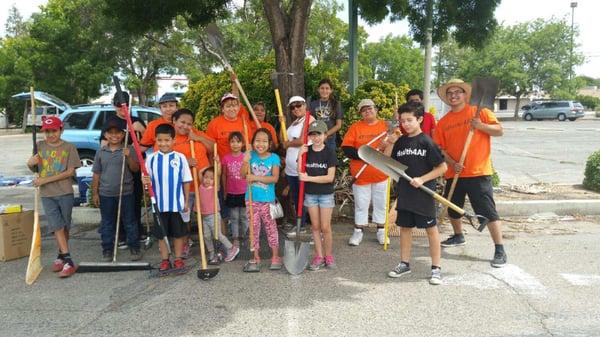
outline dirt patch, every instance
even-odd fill
[[[499,187],[494,189],[494,199],[508,201],[512,200],[553,200],[576,199],[600,199],[600,193],[595,192],[584,189],[582,185],[556,185],[540,183],[535,184],[519,185],[502,185]]]

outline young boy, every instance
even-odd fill
[[[61,278],[69,277],[76,272],[77,268],[71,257],[68,244],[74,198],[72,184],[72,179],[76,168],[80,166],[80,160],[76,148],[71,144],[62,140],[63,122],[57,117],[52,116],[42,119],[42,129],[46,139],[37,143],[38,153],[32,156],[27,162],[29,169],[33,171],[38,167],[39,177],[33,181],[34,186],[39,187],[42,203],[48,222],[48,226],[53,233],[59,250],[57,259],[53,262],[52,269]]]
[[[149,175],[143,178],[146,185],[151,183],[158,207],[161,224],[167,236],[174,239],[175,260],[172,266],[164,239],[159,241],[159,248],[162,260],[159,267],[160,272],[168,272],[171,268],[178,269],[185,269],[185,264],[182,258],[183,245],[187,243],[188,228],[179,212],[188,213],[188,204],[190,185],[192,178],[188,163],[185,156],[173,150],[175,134],[175,128],[169,124],[161,124],[156,129],[156,142],[158,151],[147,157],[145,164]],[[157,227],[155,227],[155,237],[161,237]]]
[[[127,244],[130,250],[130,257],[133,262],[141,259],[138,225],[135,217],[134,172],[139,171],[139,164],[135,155],[131,155],[132,151],[131,146],[126,147],[124,143],[125,131],[120,124],[115,121],[109,121],[105,127],[103,133],[108,143],[97,151],[92,169],[93,173],[92,192],[94,204],[100,208],[101,216],[101,226],[99,230],[101,235],[103,261],[108,262],[112,261],[117,215],[119,208],[119,195],[121,195],[120,215],[127,235]],[[127,161],[123,171],[123,160]]]
[[[397,185],[398,196],[396,224],[401,227],[401,261],[393,270],[388,273],[389,277],[397,278],[410,272],[411,238],[413,227],[426,229],[428,237],[430,254],[432,260],[430,285],[441,285],[441,270],[440,266],[441,252],[439,233],[436,225],[434,199],[419,188],[422,184],[434,190],[435,186],[435,179],[443,174],[447,168],[442,153],[428,136],[421,131],[420,124],[423,119],[424,110],[422,105],[417,103],[408,103],[400,106],[398,110],[401,124],[406,133],[396,141],[390,154],[388,145],[386,152],[394,159],[407,166],[406,173],[413,178],[410,182],[400,178]]]

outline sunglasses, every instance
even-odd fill
[[[297,109],[303,106],[301,105],[303,104],[292,104],[294,105],[290,105],[291,110]]]

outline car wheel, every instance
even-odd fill
[[[90,167],[93,165],[94,161],[95,155],[93,152],[89,151],[80,151],[79,154],[81,165],[83,167]]]
[[[565,121],[566,119],[566,115],[562,113],[560,115],[559,113],[557,117],[559,121]]]
[[[575,118],[568,118],[570,122],[571,121],[575,121],[577,119]]]
[[[528,113],[524,115],[523,119],[527,121],[531,121],[533,120],[533,116],[529,113]]]

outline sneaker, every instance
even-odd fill
[[[127,243],[124,241],[119,241],[118,244],[118,249],[122,249],[120,250],[126,249],[128,248]]]
[[[130,249],[130,260],[133,261],[138,261],[142,259],[142,254],[139,249]]]
[[[355,228],[353,233],[350,239],[349,240],[349,245],[354,246],[358,246],[361,242],[363,238],[363,232],[361,229],[357,229]]]
[[[63,269],[59,272],[58,276],[61,278],[65,278],[69,277],[75,273],[78,267],[77,265],[73,265],[66,263],[65,262]]]
[[[337,267],[334,257],[330,255],[331,256],[326,256],[324,257],[325,265],[328,269],[336,269]]]
[[[140,240],[138,241],[142,244],[145,243],[148,237],[147,235],[140,235]]]
[[[385,233],[384,229],[378,229],[377,232],[376,237],[377,235],[377,239],[380,245],[384,245],[386,242],[386,240],[388,245],[389,243],[389,237],[387,238],[385,237]]]
[[[208,261],[209,266],[210,265],[219,265],[221,261],[220,260],[216,254]]]
[[[225,257],[225,261],[228,262],[230,262],[234,260],[239,253],[240,251],[239,247],[238,247],[234,245],[229,250],[227,256]]]
[[[163,272],[168,270],[171,269],[171,264],[169,260],[162,260],[159,266],[159,271]]]
[[[409,267],[406,263],[402,262],[400,262],[395,268],[388,273],[388,276],[393,278],[397,278],[402,276],[402,275],[410,273],[411,271]]]
[[[251,260],[244,265],[243,270],[245,272],[260,272],[260,266],[261,268],[260,261],[252,260]]]
[[[308,267],[308,270],[315,271],[316,271],[320,269],[325,266],[325,262],[322,256],[315,256],[312,261]]]
[[[496,268],[500,268],[505,266],[507,261],[507,256],[505,252],[495,252],[493,260],[491,262],[491,266]]]
[[[63,270],[65,263],[63,259],[58,258],[56,259],[55,259],[52,265],[52,271],[55,272],[59,272]]]
[[[464,235],[460,234],[454,234],[447,239],[441,242],[441,246],[444,247],[448,247],[461,246],[465,245],[465,242]]]
[[[102,261],[107,262],[111,262],[113,258],[112,253],[110,250],[104,250],[102,254]]]
[[[272,270],[280,270],[282,267],[282,261],[281,257],[274,257],[271,259],[271,263],[269,269]]]
[[[183,247],[181,257],[182,259],[186,259],[189,258],[190,254],[190,248],[189,244],[184,244]]]
[[[174,260],[173,267],[175,269],[181,269],[185,268],[185,262],[180,258]]]
[[[442,283],[441,270],[440,268],[436,268],[431,270],[431,277],[429,281],[430,284],[433,285],[439,285]]]

